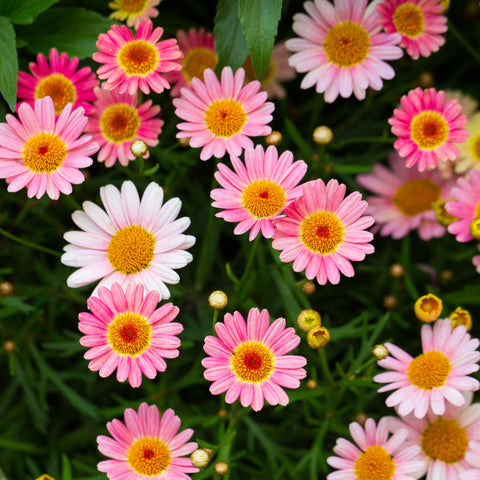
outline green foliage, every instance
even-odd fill
[[[2,72],[0,76],[0,92],[11,110],[15,109],[17,86],[18,62],[16,50],[15,32],[12,25],[8,19],[0,15],[0,72]]]
[[[59,1],[60,0],[3,0],[0,4],[0,15],[8,17],[13,24],[20,24],[24,25],[33,23],[38,15]]]

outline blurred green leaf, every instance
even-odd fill
[[[17,86],[18,64],[18,59],[16,49],[16,41],[14,28],[8,18],[0,15],[0,92],[12,111],[15,110]]]
[[[12,23],[17,24],[31,24],[39,14],[46,10],[52,5],[58,2],[60,0],[2,0],[0,3],[0,15],[2,15],[9,18]]]

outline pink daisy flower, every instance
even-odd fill
[[[478,469],[470,469],[460,473],[459,476],[459,480],[480,480],[480,468]]]
[[[413,412],[417,418],[425,417],[430,406],[435,415],[443,415],[445,411],[445,400],[456,406],[461,406],[465,404],[465,400],[460,391],[473,391],[479,388],[479,381],[467,375],[479,369],[480,352],[476,351],[480,341],[469,336],[465,327],[461,325],[452,330],[452,321],[447,318],[442,320],[437,320],[433,326],[426,324],[422,326],[421,335],[423,353],[414,358],[400,348],[390,343],[384,343],[390,353],[388,357],[377,362],[379,366],[393,371],[381,373],[374,377],[375,382],[387,384],[377,391],[382,392],[396,390],[385,400],[388,407],[398,406],[398,413],[403,416]]]
[[[157,290],[163,299],[170,298],[170,293],[165,284],[175,284],[179,282],[179,275],[173,270],[186,266],[192,259],[192,255],[185,251],[196,242],[193,236],[183,234],[190,224],[190,219],[186,217],[176,219],[181,207],[181,200],[174,198],[163,204],[163,190],[159,185],[153,182],[148,185],[141,200],[132,181],[124,181],[119,191],[114,185],[108,185],[100,188],[100,196],[106,211],[89,201],[83,202],[83,210],[72,213],[72,219],[81,230],[65,232],[64,237],[68,243],[64,248],[65,252],[60,259],[64,265],[81,268],[67,278],[67,285],[72,288],[81,287],[101,279],[93,294],[94,295],[100,286],[110,287],[116,282],[125,288],[128,283],[135,282],[143,284],[147,292]]]
[[[387,33],[399,32],[402,36],[399,45],[405,48],[408,54],[415,60],[419,58],[419,56],[428,57],[432,52],[436,52],[445,43],[445,39],[443,35],[448,29],[446,16],[442,14],[444,9],[439,0],[383,0],[376,7],[380,15],[379,22]]]
[[[181,97],[173,100],[176,110],[176,115],[186,122],[177,124],[180,131],[176,138],[189,138],[191,147],[203,147],[200,156],[200,160],[207,160],[213,156],[220,159],[227,152],[231,155],[239,156],[244,148],[253,147],[253,143],[249,136],[265,136],[271,133],[271,128],[267,125],[272,119],[274,104],[267,101],[267,92],[260,92],[260,82],[253,81],[244,86],[245,72],[243,68],[239,68],[234,75],[230,67],[223,67],[220,83],[212,69],[204,70],[204,82],[197,78],[191,79],[191,89],[185,88],[181,90]]]
[[[401,37],[398,33],[380,33],[379,16],[373,3],[367,7],[367,0],[335,0],[334,5],[325,0],[305,1],[304,7],[308,14],[298,13],[294,15],[293,31],[302,38],[291,39],[286,42],[287,48],[295,53],[290,57],[289,62],[299,73],[308,72],[301,84],[301,88],[306,89],[316,85],[316,91],[324,94],[326,102],[331,103],[339,96],[347,98],[354,94],[359,101],[365,98],[367,87],[380,91],[383,85],[382,79],[392,79],[395,74],[394,69],[384,61],[399,59],[403,54],[402,49],[397,45]]]
[[[26,186],[28,198],[34,197],[40,198],[46,193],[52,199],[58,199],[61,193],[68,194],[72,193],[72,184],[81,184],[85,178],[80,169],[90,166],[93,162],[90,156],[98,151],[98,144],[91,140],[91,136],[82,134],[87,123],[87,119],[82,107],[72,111],[72,103],[67,104],[58,117],[55,114],[55,106],[50,96],[35,100],[33,109],[26,101],[18,107],[18,120],[11,114],[6,115],[7,123],[0,123],[0,178],[6,179],[9,192],[16,192]]]
[[[461,472],[476,466],[480,466],[478,442],[480,438],[480,403],[471,404],[473,396],[471,392],[464,392],[465,404],[460,407],[447,403],[443,416],[436,415],[429,409],[425,417],[419,420],[412,413],[402,418],[394,417],[387,417],[390,431],[394,433],[407,428],[408,434],[405,442],[409,445],[418,445],[421,449],[421,456],[426,465],[426,480],[446,479],[451,480],[461,480]],[[471,480],[476,477],[466,477]]]
[[[447,229],[437,221],[435,205],[450,199],[450,191],[454,184],[454,180],[444,180],[437,170],[421,172],[415,169],[408,169],[396,151],[389,155],[389,167],[377,163],[371,173],[359,175],[356,179],[359,185],[375,194],[367,198],[368,206],[367,213],[372,215],[383,236],[392,236],[395,240],[403,237],[413,230],[417,230],[421,240],[427,240],[443,236]]]
[[[349,426],[350,433],[356,445],[343,438],[338,438],[333,451],[339,456],[331,456],[327,458],[327,463],[338,470],[327,475],[327,480],[362,480],[366,479],[413,480],[420,478],[424,463],[419,456],[421,448],[415,445],[407,446],[404,443],[407,432],[406,428],[389,437],[387,418],[381,418],[377,426],[373,419],[367,418],[364,428],[356,422],[352,422]]]
[[[98,297],[90,297],[87,301],[90,312],[79,313],[79,329],[84,335],[80,340],[81,345],[89,348],[84,357],[89,360],[89,370],[98,371],[102,378],[107,377],[117,370],[116,378],[120,383],[128,379],[131,387],[139,387],[142,382],[142,374],[151,379],[156,377],[157,372],[163,372],[167,366],[164,358],[177,358],[179,353],[180,340],[175,336],[182,332],[183,327],[180,323],[172,322],[180,310],[170,302],[156,309],[160,296],[157,291],[150,291],[144,299],[144,285],[129,283],[125,292],[119,284],[114,283],[111,288],[101,287],[98,291]]]
[[[98,450],[109,459],[98,462],[98,470],[105,473],[110,480],[122,480],[129,478],[140,480],[190,480],[189,473],[194,473],[200,470],[193,466],[188,456],[199,447],[196,442],[187,442],[193,434],[193,429],[186,429],[178,433],[181,423],[180,419],[172,409],[168,409],[161,415],[156,405],[150,405],[143,403],[138,407],[138,412],[131,408],[125,409],[124,414],[125,424],[116,418],[106,424],[111,437],[102,435],[97,436]]]
[[[98,68],[97,73],[100,79],[106,80],[102,87],[108,90],[118,89],[119,94],[127,92],[133,96],[139,88],[144,94],[149,94],[151,89],[157,93],[161,93],[166,88],[170,88],[168,81],[163,77],[162,73],[181,69],[181,64],[176,61],[182,58],[176,39],[169,39],[159,42],[164,30],[158,26],[154,29],[151,21],[145,21],[140,24],[136,33],[135,38],[127,26],[113,25],[106,34],[100,34],[96,44],[99,51],[92,55],[93,60],[104,65]]]
[[[316,278],[319,284],[323,285],[327,283],[337,284],[340,280],[340,272],[349,277],[355,275],[350,261],[362,261],[366,254],[373,253],[374,247],[368,243],[373,239],[373,234],[364,230],[374,223],[373,217],[363,215],[368,205],[366,201],[362,201],[360,192],[354,192],[344,198],[346,186],[331,178],[326,187],[322,179],[303,183],[303,195],[283,211],[285,215],[274,222],[275,230],[272,247],[282,251],[279,258],[284,262],[293,262],[293,271],[298,272],[305,270],[305,274],[308,279]]]
[[[156,105],[152,106],[152,101],[148,100],[138,107],[138,95],[120,94],[115,90],[109,91],[96,87],[95,92],[97,99],[94,105],[96,109],[90,117],[85,131],[91,133],[92,137],[101,147],[97,157],[99,162],[105,162],[105,167],[111,167],[118,160],[121,165],[126,166],[135,157],[130,148],[133,141],[138,139],[143,141],[150,147],[158,145],[158,137],[161,132],[164,121],[157,117],[160,111],[160,107]]]
[[[271,325],[269,313],[266,309],[259,311],[256,307],[249,310],[246,323],[239,311],[225,314],[223,322],[215,323],[215,330],[218,337],[208,335],[205,339],[204,350],[209,356],[203,359],[201,364],[205,367],[204,378],[213,382],[209,390],[214,396],[226,392],[225,401],[229,404],[235,402],[239,396],[242,407],[250,406],[256,411],[262,409],[265,401],[271,405],[287,405],[290,399],[282,387],[291,388],[298,388],[306,373],[302,367],[307,363],[303,356],[286,355],[301,343],[293,328],[285,328],[285,318],[277,318]]]
[[[234,172],[225,165],[220,163],[214,177],[222,187],[211,191],[212,205],[223,210],[215,215],[229,222],[239,222],[234,231],[238,235],[250,230],[249,239],[251,242],[260,231],[265,238],[271,238],[274,232],[273,221],[281,216],[282,210],[302,194],[302,186],[297,186],[307,171],[307,165],[303,160],[293,162],[293,155],[289,150],[279,156],[275,146],[269,146],[265,151],[261,145],[245,149],[245,165],[237,156],[231,156]]]
[[[470,231],[470,227],[473,221],[480,217],[480,173],[475,169],[470,170],[467,178],[463,177],[458,178],[456,186],[452,187],[451,194],[452,200],[446,203],[445,207],[448,213],[459,219],[448,226],[449,233],[456,235],[456,240],[460,242],[467,242],[474,238]]]
[[[37,56],[37,63],[31,61],[29,68],[32,75],[22,71],[18,71],[17,97],[22,101],[17,104],[17,109],[25,101],[33,107],[35,100],[47,96],[52,98],[55,108],[55,112],[58,116],[68,103],[73,103],[73,110],[81,106],[87,115],[91,113],[93,109],[91,103],[95,100],[94,88],[100,84],[90,67],[84,67],[78,70],[79,58],[75,57],[69,58],[67,53],[60,53],[53,47],[49,53],[49,61],[41,52]]]
[[[410,91],[400,99],[401,107],[394,110],[394,116],[388,120],[393,134],[399,137],[393,145],[401,157],[406,158],[406,166],[411,167],[418,163],[418,170],[423,171],[427,168],[435,168],[437,161],[454,160],[461,154],[454,143],[464,142],[468,136],[468,130],[462,128],[467,124],[467,119],[457,101],[453,99],[445,103],[445,93],[432,88],[423,90],[419,87]]]
[[[110,14],[110,18],[116,19],[122,21],[127,20],[127,26],[132,27],[136,30],[138,29],[141,23],[157,17],[159,13],[157,7],[162,0],[114,0],[107,5],[115,11]]]
[[[181,71],[174,71],[166,73],[165,78],[173,85],[170,93],[172,97],[178,97],[183,87],[190,87],[191,81],[194,78],[202,79],[205,69],[209,68],[215,71],[218,61],[218,57],[215,50],[214,35],[210,32],[206,32],[204,28],[198,29],[190,28],[188,32],[182,29],[178,30],[176,36],[180,50],[183,55]]]

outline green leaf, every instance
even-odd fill
[[[215,43],[215,48],[218,55],[218,60],[217,71],[221,71],[224,66],[231,66],[234,71],[242,66],[249,52],[247,45],[238,16],[237,0],[219,0],[216,13],[214,29]]]
[[[277,33],[278,25],[281,16],[282,4],[282,0],[238,0],[238,12],[243,31],[250,53],[254,72],[257,79],[262,80],[265,76],[267,72],[274,44],[274,40]]]
[[[7,18],[0,16],[0,92],[12,111],[15,109],[17,88],[18,60],[16,46],[15,32],[11,23]]]
[[[33,23],[37,16],[51,6],[60,0],[2,0],[0,3],[0,15],[3,15],[9,18],[12,23],[17,24],[29,24]]]
[[[71,56],[76,56],[82,59],[90,57],[97,50],[96,42],[99,35],[108,31],[113,21],[95,12],[80,7],[54,7],[41,14],[32,28],[24,27],[18,29],[19,36],[28,42],[28,49],[34,53],[40,52],[47,55],[53,46],[61,52],[65,52]]]

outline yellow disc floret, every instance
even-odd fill
[[[130,465],[137,474],[147,476],[158,476],[167,469],[171,462],[171,455],[170,450],[166,444],[157,438],[148,437],[144,437],[135,441],[128,450],[127,455],[127,460]]]
[[[301,239],[304,245],[311,251],[325,255],[334,252],[343,241],[344,228],[341,222],[335,214],[327,211],[319,211],[308,216],[301,224]]]
[[[406,182],[399,187],[392,198],[393,204],[406,215],[412,217],[426,211],[433,209],[433,203],[439,199],[441,192],[441,190],[439,186],[427,179],[414,179]]]
[[[135,356],[144,352],[150,344],[151,332],[151,327],[146,318],[138,314],[131,312],[126,312],[118,314],[108,326],[108,330],[107,334],[108,342],[114,351],[120,355]]]
[[[447,140],[449,131],[448,125],[445,119],[440,113],[432,111],[423,111],[415,116],[412,120],[410,125],[411,131],[411,137],[421,150],[426,150],[434,149],[441,145]]]
[[[23,164],[36,173],[52,173],[60,167],[65,159],[66,155],[66,146],[64,141],[53,133],[47,133],[41,132],[31,137],[25,144],[22,152],[23,160]]]
[[[327,33],[325,38],[324,49],[329,61],[342,67],[350,67],[362,62],[366,57],[370,48],[370,37],[364,28],[359,24],[351,22],[344,22],[332,27]]]
[[[66,76],[56,73],[58,74],[52,74],[40,80],[35,89],[35,93],[34,98],[37,99],[43,98],[47,96],[51,97],[54,104],[55,112],[58,116],[68,103],[75,103],[76,97],[76,89],[72,82]]]
[[[451,370],[450,360],[443,353],[436,351],[429,351],[418,356],[412,360],[407,370],[407,372],[410,382],[419,388],[425,390],[431,390],[443,386],[445,383]]]
[[[381,446],[374,445],[368,448],[362,453],[359,456],[355,463],[354,469],[357,480],[391,480],[395,472],[395,464],[389,453]]]
[[[238,346],[234,351],[231,360],[232,370],[241,381],[246,382],[255,383],[262,382],[269,378],[274,366],[274,356],[267,346],[260,342],[250,341],[246,341]]]
[[[465,429],[459,425],[456,420],[441,417],[427,424],[422,433],[421,440],[421,445],[422,449],[427,456],[434,460],[439,460],[448,464],[453,464],[462,460],[467,450],[469,441]]]
[[[100,127],[103,135],[106,139],[115,143],[120,143],[125,141],[132,140],[136,137],[137,132],[140,125],[140,118],[135,108],[125,104],[117,104],[106,107],[102,115],[100,121]]]
[[[154,71],[159,61],[158,53],[154,45],[144,40],[132,40],[121,47],[117,57],[118,62],[120,66],[128,76],[135,75],[144,76]]]
[[[273,216],[281,211],[285,205],[286,199],[285,191],[281,186],[274,182],[269,180],[256,180],[249,184],[244,190],[242,194],[242,204],[254,217],[261,218],[267,218]]]
[[[182,72],[188,81],[191,82],[192,78],[198,78],[202,79],[204,71],[208,68],[214,70],[216,67],[218,62],[218,58],[216,53],[210,49],[201,47],[190,49],[185,55],[182,61]]]
[[[225,99],[212,102],[205,113],[205,122],[208,129],[217,137],[229,137],[240,132],[247,120],[247,117],[243,107],[240,103],[232,99]]]

